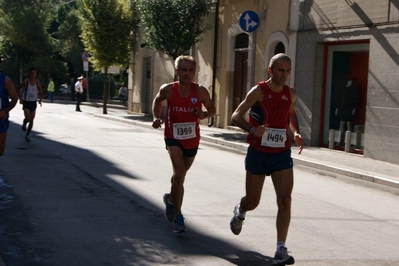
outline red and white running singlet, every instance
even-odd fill
[[[290,148],[291,146],[291,141],[288,134],[289,122],[289,112],[292,101],[291,102],[290,90],[289,86],[285,85],[284,84],[282,92],[274,92],[264,81],[257,83],[262,88],[264,96],[262,102],[255,106],[251,107],[249,114],[249,123],[255,127],[268,124],[264,134],[261,138],[254,137],[251,133],[247,138],[248,143],[257,150],[262,152],[275,153],[281,152]]]
[[[184,98],[179,95],[178,88],[178,82],[174,82],[172,85],[172,92],[167,101],[167,110],[165,124],[164,137],[178,140],[185,149],[192,149],[199,146],[200,135],[199,118],[195,114],[195,108],[202,109],[202,104],[198,96],[198,84],[191,82],[191,92],[188,97]]]

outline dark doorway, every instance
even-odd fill
[[[143,59],[143,75],[142,80],[143,84],[142,89],[142,97],[141,101],[143,105],[141,109],[144,114],[151,114],[152,102],[152,98],[151,89],[152,91],[151,82],[151,67],[152,69],[151,62],[151,57],[148,57]]]
[[[347,150],[351,152],[361,153],[364,149],[364,137],[366,109],[368,78],[368,64],[369,58],[368,43],[360,44],[329,45],[328,48],[326,82],[324,101],[324,120],[320,121],[323,126],[321,146],[328,146],[340,150]],[[352,132],[347,136],[348,131]]]
[[[247,75],[248,53],[247,51],[236,51],[235,54],[234,74],[233,93],[233,103],[232,110],[234,111],[245,97],[247,92],[246,87]]]

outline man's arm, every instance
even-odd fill
[[[0,119],[4,119],[6,118],[8,113],[13,109],[18,101],[18,95],[14,87],[14,85],[12,81],[7,77],[6,76],[5,83],[5,88],[9,97],[11,98],[11,100],[8,105],[7,108],[1,111],[0,112]]]
[[[297,94],[296,96],[296,92],[294,89],[290,88],[291,102],[292,100],[289,112],[289,122],[290,120],[289,126],[294,136],[294,139],[299,149],[299,153],[300,155],[303,149],[303,140],[300,134],[298,121],[297,118],[295,106],[294,104],[296,100]]]
[[[41,106],[41,103],[44,97],[44,95],[41,83],[40,84],[40,80],[37,85],[37,87],[39,91],[39,103]]]
[[[17,94],[20,100],[20,104],[24,103],[23,102],[21,93],[21,89],[24,88],[25,88],[25,82],[22,82],[16,89]]]
[[[267,125],[258,126],[258,127],[254,128],[244,117],[250,108],[257,103],[263,101],[263,93],[261,87],[258,85],[252,88],[248,93],[245,98],[240,104],[234,112],[231,119],[233,123],[242,129],[256,137],[261,137],[263,134]]]
[[[204,106],[206,110],[205,112],[201,109],[202,110],[197,110],[195,111],[195,115],[200,119],[210,118],[216,114],[216,108],[213,101],[212,100],[208,91],[205,87],[201,86],[199,86],[198,89],[198,94],[201,100],[201,102]]]
[[[170,95],[172,89],[172,85],[170,84],[166,84],[162,85],[159,91],[153,101],[152,107],[153,121],[152,127],[157,128],[161,127],[162,121],[160,118],[161,113],[162,109],[162,105],[163,101],[167,99]]]

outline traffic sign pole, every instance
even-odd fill
[[[89,88],[88,75],[89,65],[88,61],[89,57],[89,55],[86,51],[82,53],[83,67],[83,68],[86,73],[86,83],[87,89],[86,87],[87,91],[87,101],[89,101],[90,100],[89,95]]]

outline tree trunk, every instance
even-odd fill
[[[103,114],[107,114],[107,107],[108,89],[107,83],[108,73],[108,67],[105,67],[104,70],[103,87]]]

